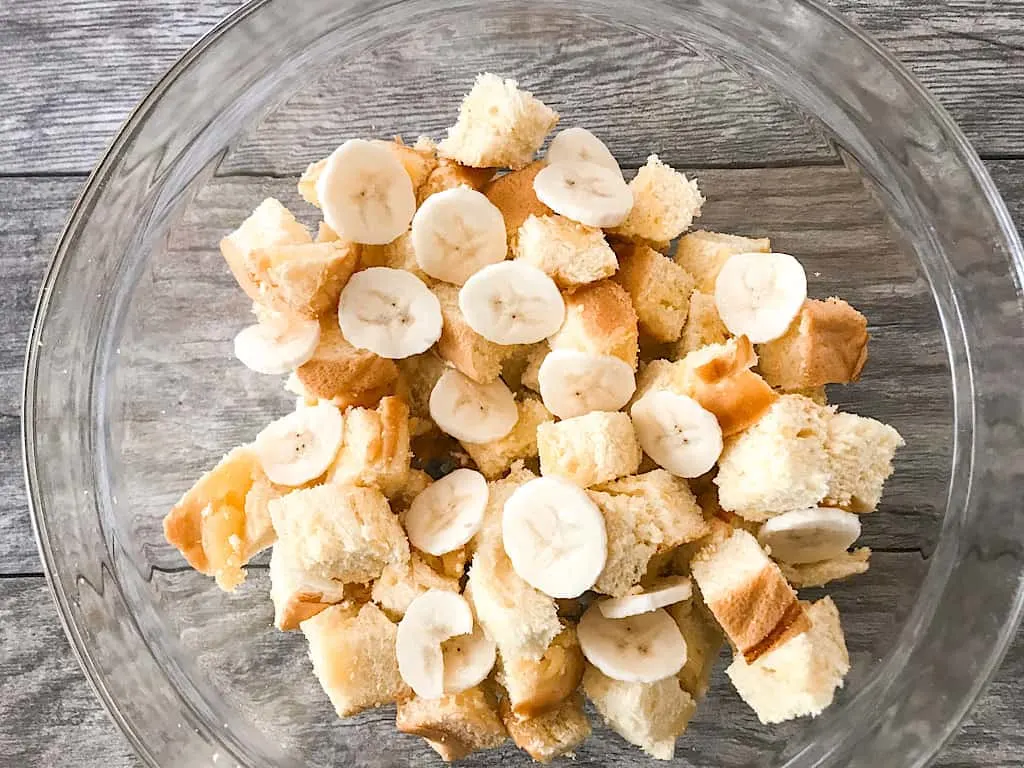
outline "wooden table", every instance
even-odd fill
[[[42,574],[26,508],[19,444],[19,408],[23,351],[38,287],[60,229],[85,177],[135,103],[184,49],[238,4],[229,0],[6,0],[0,6],[0,242],[0,686],[0,765],[92,768],[138,765],[127,743],[102,710],[77,665],[61,629]],[[1024,2],[1013,0],[834,0],[835,6],[863,25],[906,62],[954,115],[982,155],[1019,225],[1024,223]],[[1021,764],[1024,736],[1019,722],[1024,700],[1018,681],[1024,676],[1024,641],[1015,643],[996,680],[937,764],[944,766],[1008,766]]]

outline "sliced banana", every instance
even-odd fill
[[[485,267],[470,277],[459,292],[459,306],[468,324],[476,333],[497,344],[508,345],[537,343],[554,334],[560,329],[565,317],[565,303],[554,281],[543,271],[522,261],[513,260]]]
[[[272,483],[293,487],[302,485],[321,476],[334,460],[342,442],[343,417],[339,409],[330,403],[322,403],[317,405],[300,409],[271,423],[258,434],[254,442],[254,449],[264,471]]]
[[[716,463],[723,449],[722,431],[715,416],[689,397],[665,390],[654,390],[646,394],[632,405],[630,414],[638,440],[644,452],[659,465],[673,474],[685,478],[696,478],[710,470]]]
[[[824,561],[843,555],[860,536],[861,524],[858,516],[840,509],[827,507],[817,507],[790,511],[771,518],[762,525],[758,533],[758,541],[769,550],[772,557],[788,564],[802,564]]]
[[[415,598],[409,605],[398,626],[395,647],[400,676],[413,690],[417,696],[428,699],[439,698],[444,694],[445,677],[443,643],[453,637],[472,634],[474,626],[474,618],[468,602],[459,594],[445,590],[431,589]]]
[[[459,635],[449,639],[442,644],[443,663],[443,688],[445,694],[458,693],[479,684],[488,677],[496,661],[496,643],[488,637],[480,625],[476,624],[470,634]]]
[[[455,550],[467,543],[476,533],[482,524],[489,495],[489,489],[485,478],[480,472],[463,468],[454,471],[433,483],[416,496],[405,515],[405,528],[410,541],[417,549],[432,555],[439,556]]]
[[[613,170],[621,176],[621,169],[615,158],[604,143],[588,130],[581,127],[573,127],[559,132],[551,142],[546,154],[546,159],[549,164],[564,163],[589,162]]]
[[[746,335],[752,343],[764,343],[781,337],[787,330],[807,298],[806,274],[800,263],[792,256],[782,253],[742,253],[730,256],[720,271],[715,284],[715,303],[723,323],[734,336]]]
[[[443,323],[439,300],[418,277],[407,271],[383,267],[373,267],[354,274],[341,293],[338,314],[340,328],[345,339],[356,347],[369,350],[384,358],[401,359],[424,352],[440,338]]]
[[[610,619],[619,619],[651,612],[689,599],[692,595],[692,586],[689,578],[682,576],[670,576],[659,580],[639,594],[602,600],[596,603],[604,617]]]
[[[592,354],[573,350],[554,350],[546,355],[538,371],[540,393],[545,406],[559,418],[566,419],[587,414],[593,411],[618,411],[628,403],[637,388],[633,368],[618,357]]]
[[[234,339],[234,354],[248,368],[259,373],[277,375],[288,373],[311,359],[320,340],[320,325],[316,320],[292,319],[285,321],[276,319],[269,322],[259,323],[248,327],[239,332]]]
[[[599,602],[592,605],[582,616],[577,629],[581,648],[586,659],[608,677],[625,682],[652,683],[677,674],[687,661],[687,645],[676,623],[664,608],[624,618],[613,619],[603,616]]]
[[[501,379],[487,384],[479,384],[455,369],[448,369],[438,380],[431,392],[428,405],[430,416],[442,431],[461,441],[472,443],[486,443],[505,437],[515,426],[518,420],[518,409],[513,395]]]
[[[554,598],[574,598],[591,588],[604,568],[607,556],[607,537],[604,519],[599,509],[584,490],[569,482],[555,477],[543,477],[529,481],[514,491],[503,506],[502,531],[505,550],[517,574],[533,587]]]
[[[464,185],[429,195],[412,219],[411,240],[417,263],[424,272],[434,278],[460,285],[481,268],[505,260],[507,253],[507,240],[503,214],[483,194]]]
[[[408,229],[416,209],[415,193],[409,176],[394,153],[379,143],[358,139],[345,142],[328,157],[325,165],[316,182],[316,192],[326,224],[342,238],[363,244],[383,245],[396,239]]]
[[[534,191],[539,200],[557,213],[580,223],[596,227],[613,227],[622,223],[630,212],[633,204],[632,192],[618,171],[592,162],[565,162],[550,164],[541,170],[534,179]]]

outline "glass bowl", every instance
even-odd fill
[[[252,567],[246,584],[230,596],[190,569],[162,539],[161,517],[204,469],[293,404],[279,379],[251,374],[232,358],[231,340],[250,310],[218,253],[217,242],[265,196],[273,194],[314,222],[294,191],[297,174],[348,137],[441,136],[475,74],[487,70],[518,79],[561,113],[563,126],[584,125],[604,137],[625,168],[637,168],[651,151],[698,179],[708,200],[700,227],[772,237],[776,249],[796,254],[808,268],[812,296],[842,295],[869,316],[873,341],[864,380],[829,392],[835,404],[892,423],[907,439],[879,512],[864,518],[864,542],[875,549],[869,574],[828,587],[841,609],[854,668],[833,706],[822,717],[763,728],[720,674],[677,750],[677,766],[906,766],[923,764],[941,748],[983,689],[1014,633],[1021,606],[1022,540],[1022,250],[1005,209],[980,162],[949,118],[899,64],[856,28],[808,0],[554,1],[262,0],[236,11],[184,56],[136,110],[87,184],[47,274],[29,346],[24,409],[26,472],[42,557],[68,634],[101,699],[148,765],[400,766],[435,759],[419,739],[395,732],[389,708],[339,722],[312,676],[301,634],[274,631],[264,559]],[[595,720],[595,736],[578,751],[579,765],[641,764],[648,760]],[[467,765],[525,765],[528,758],[509,747],[469,758]]]

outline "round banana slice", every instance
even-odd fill
[[[405,515],[405,528],[410,541],[417,549],[438,557],[465,545],[476,533],[482,524],[489,495],[489,489],[485,478],[480,472],[463,468],[454,471],[433,483],[416,496]]]
[[[424,352],[440,339],[443,322],[439,300],[418,277],[407,271],[383,267],[373,267],[354,274],[341,293],[338,314],[340,328],[345,339],[355,347],[369,350],[383,358],[400,359]]]
[[[248,368],[259,373],[277,375],[289,373],[312,358],[320,339],[320,324],[314,320],[291,320],[287,322],[260,323],[248,327],[239,332],[234,339],[234,354]]]
[[[538,173],[534,180],[534,191],[539,200],[557,213],[580,223],[595,227],[613,227],[622,223],[628,215],[633,205],[632,192],[618,171],[592,162],[565,162],[549,164]]]
[[[725,326],[735,336],[746,335],[752,343],[764,343],[778,338],[785,334],[807,297],[806,273],[800,263],[792,256],[782,253],[741,253],[729,257],[720,271],[715,284],[715,301],[718,312]]]
[[[486,634],[478,623],[471,633],[452,637],[442,644],[443,664],[443,688],[445,694],[458,693],[479,684],[488,677],[496,661],[496,644]]]
[[[607,618],[602,614],[599,602],[592,605],[582,616],[577,629],[579,641],[585,658],[609,678],[626,682],[652,683],[674,675],[685,665],[687,658],[686,642],[676,623],[663,607],[650,612],[618,619]]]
[[[839,509],[827,507],[818,507],[790,511],[771,518],[762,525],[758,533],[758,542],[769,549],[771,556],[777,560],[792,564],[810,563],[828,560],[841,555],[860,537],[861,525],[858,515]]]
[[[722,431],[715,416],[689,397],[665,390],[655,390],[644,395],[629,409],[638,440],[644,452],[659,465],[673,474],[685,478],[696,478],[710,470],[716,463],[723,449]]]
[[[475,620],[468,602],[459,594],[445,590],[431,589],[415,598],[409,605],[397,629],[395,650],[399,668],[399,674],[418,696],[429,699],[440,698],[445,692],[444,687],[445,679],[443,643],[453,637],[472,634]]]
[[[513,395],[501,379],[487,384],[479,384],[455,369],[448,369],[438,380],[431,392],[428,405],[430,416],[442,431],[461,441],[472,443],[486,443],[503,438],[514,428],[518,420],[518,409]]]
[[[416,209],[415,195],[410,178],[394,153],[381,144],[359,139],[353,139],[345,142],[329,156],[316,184],[316,191],[326,224],[342,238],[356,243],[382,245],[393,241],[408,229]]]
[[[559,132],[550,143],[545,158],[549,164],[587,162],[595,164],[613,170],[621,176],[621,169],[615,158],[604,143],[588,130],[581,127],[573,127]]]
[[[536,343],[552,335],[560,329],[565,317],[565,303],[554,281],[540,269],[520,261],[506,261],[483,268],[470,277],[459,292],[459,306],[468,324],[476,333],[497,344],[508,345]]]
[[[597,604],[604,617],[610,619],[619,619],[651,612],[689,599],[692,595],[692,586],[689,578],[682,576],[671,576],[659,580],[640,593],[617,598],[601,600]]]
[[[618,357],[592,354],[573,350],[554,350],[546,355],[538,371],[540,393],[545,406],[559,418],[566,419],[584,415],[593,411],[618,411],[628,403],[636,389],[635,375],[631,366]]]
[[[425,273],[436,279],[460,285],[481,268],[505,260],[507,253],[507,240],[503,214],[483,194],[464,186],[429,195],[412,219],[411,240],[417,263]]]
[[[330,403],[322,403],[315,406],[302,408],[269,424],[258,434],[254,442],[254,450],[267,477],[275,484],[293,487],[302,485],[319,477],[325,472],[334,460],[342,442],[343,417],[339,409]]]
[[[533,587],[554,598],[574,598],[591,588],[604,568],[607,556],[607,537],[603,515],[585,491],[569,482],[555,477],[543,477],[529,481],[514,491],[503,507],[502,526],[504,548],[517,574]]]

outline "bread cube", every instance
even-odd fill
[[[489,383],[500,377],[503,361],[519,352],[520,347],[516,345],[500,345],[486,339],[471,328],[458,305],[459,286],[438,282],[430,288],[440,301],[443,320],[442,333],[436,347],[437,353],[466,376],[480,383]]]
[[[403,489],[409,477],[411,457],[408,407],[402,399],[390,396],[382,398],[376,410],[356,407],[346,411],[344,417],[342,445],[335,460],[327,472],[327,481],[333,483],[377,487],[387,496],[396,495]]]
[[[563,289],[594,282],[614,275],[618,266],[616,254],[609,245],[600,229],[580,224],[560,215],[536,216],[531,214],[520,227],[513,252],[515,258],[532,265],[545,272]]]
[[[725,343],[730,335],[719,315],[713,295],[696,290],[691,293],[689,300],[688,313],[679,338],[673,349],[673,358],[680,359],[688,353],[708,345]]]
[[[633,207],[623,223],[610,231],[620,236],[635,240],[659,242],[671,241],[690,227],[694,218],[699,217],[704,200],[695,181],[688,180],[684,174],[676,171],[661,161],[656,154],[652,154],[629,184],[633,197]]]
[[[448,577],[437,572],[420,557],[415,551],[408,562],[392,564],[385,567],[380,576],[373,584],[371,595],[374,602],[394,621],[399,621],[404,615],[410,603],[417,597],[430,589],[446,590],[458,593],[461,588],[457,579]]]
[[[414,192],[419,190],[427,181],[438,162],[432,146],[422,144],[418,141],[416,146],[412,147],[405,145],[399,136],[392,141],[374,140],[374,143],[381,145],[390,150],[400,162],[410,178]],[[327,157],[309,165],[301,176],[297,186],[299,194],[307,202],[316,207],[321,207],[316,188],[316,184],[327,163]]]
[[[844,508],[852,512],[867,513],[875,510],[881,498],[884,482],[894,471],[892,461],[897,449],[906,443],[895,429],[876,420],[847,413],[834,413],[828,421],[825,447],[827,454],[830,477],[823,504]]]
[[[702,511],[687,482],[662,469],[657,469],[640,474],[628,476],[597,486],[594,490],[614,495],[630,496],[642,499],[646,504],[649,517],[654,520],[664,539],[668,547],[700,539],[708,534],[709,527],[703,516]]]
[[[398,701],[396,715],[396,726],[399,731],[425,738],[433,749],[447,762],[460,759],[475,751],[496,748],[506,740],[507,732],[497,712],[497,701],[479,685],[456,694],[445,695],[437,699],[424,699],[414,696]]]
[[[340,718],[346,718],[367,709],[391,703],[412,693],[400,677],[395,652],[397,628],[375,605],[369,603],[359,607],[348,605],[334,605],[302,623],[301,628],[307,640],[314,672]]]
[[[519,170],[513,171],[498,177],[483,187],[482,191],[491,203],[500,210],[504,218],[507,238],[514,253],[520,228],[531,215],[540,218],[556,215],[537,198],[533,186],[534,179],[547,163],[543,161],[536,161]]]
[[[275,613],[274,624],[281,632],[297,629],[302,622],[318,614],[330,606],[348,600],[351,596],[347,591],[344,582],[320,575],[314,570],[300,564],[293,541],[284,541],[274,547],[271,555],[269,571],[271,586],[270,594]]]
[[[679,240],[675,256],[676,262],[695,277],[698,290],[710,296],[714,295],[717,277],[722,267],[731,256],[741,253],[757,252],[766,253],[772,251],[769,238],[751,238],[703,230],[699,230],[687,234]]]
[[[807,630],[789,636],[785,641],[752,663],[737,656],[726,672],[740,696],[752,707],[762,723],[772,724],[803,716],[816,716],[831,704],[836,689],[842,687],[844,678],[849,669],[849,658],[837,608],[828,596],[804,608],[811,625]]]
[[[550,345],[546,342],[542,342],[532,347],[525,361],[520,380],[521,386],[534,392],[539,394],[540,390],[539,379],[539,371],[542,364],[547,355],[551,350]]]
[[[512,710],[507,699],[501,701],[500,712],[504,724],[514,743],[537,762],[548,763],[557,757],[571,754],[591,733],[591,727],[583,707],[583,697],[577,693],[563,701],[550,711],[534,716],[519,715]]]
[[[404,383],[404,390],[408,397],[408,403],[411,415],[424,419],[430,419],[429,406],[430,395],[435,385],[447,368],[446,363],[432,351],[427,352],[401,359],[395,361],[401,378]]]
[[[387,565],[407,562],[410,556],[408,542],[397,517],[393,515],[383,494],[374,488],[328,484],[294,491],[270,503],[270,513],[281,544],[292,550],[295,566],[318,576],[344,582],[364,583],[379,577]]]
[[[871,553],[869,548],[864,547],[842,554],[829,560],[803,564],[793,564],[779,563],[779,567],[792,586],[798,589],[824,586],[832,581],[841,580],[867,572]]]
[[[251,276],[246,260],[247,255],[254,250],[272,248],[276,246],[309,244],[313,241],[310,233],[281,202],[274,198],[266,198],[238,228],[220,241],[220,250],[239,285],[254,301],[260,298],[259,287]]]
[[[435,193],[462,186],[477,190],[482,189],[494,176],[494,168],[474,168],[462,165],[449,159],[441,158],[423,185],[417,191],[417,205],[421,205],[426,198]]]
[[[413,274],[428,286],[435,281],[419,267],[412,244],[410,230],[390,242],[382,245],[361,245],[359,252],[359,268],[364,269],[374,267],[382,267],[405,270]]]
[[[719,502],[724,509],[735,512],[749,520],[760,521],[789,510],[815,506],[826,497],[833,474],[831,467],[839,464],[838,459],[831,459],[826,449],[831,411],[799,395],[783,395],[774,403],[755,425],[727,441],[719,461],[719,471],[714,481],[719,490]],[[831,484],[842,492],[833,480]],[[860,467],[854,477],[859,477]]]
[[[273,545],[277,538],[269,512],[269,502],[284,495],[292,489],[273,484],[260,468],[254,473],[252,486],[246,494],[244,503],[245,519],[242,549],[248,559]]]
[[[505,437],[486,443],[460,442],[463,448],[487,479],[493,480],[505,474],[515,461],[528,459],[538,456],[537,430],[540,425],[554,422],[554,418],[538,398],[524,397],[517,404],[519,417],[515,427]]]
[[[359,245],[339,239],[331,242],[277,245],[252,250],[245,254],[244,263],[252,282],[257,286],[258,294],[256,301],[277,312],[292,314],[314,319],[332,312],[336,309],[341,292],[356,267],[359,251]]]
[[[629,415],[621,412],[592,412],[579,417],[541,424],[537,430],[537,439],[542,475],[559,475],[585,488],[637,472],[642,454]]]
[[[436,572],[450,578],[458,580],[462,578],[472,554],[472,550],[469,544],[440,556],[436,556],[416,550],[414,552]]]
[[[698,701],[705,695],[709,687],[710,678],[724,642],[724,636],[698,593],[692,599],[670,606],[668,610],[682,633],[687,647],[687,661],[677,675],[683,689]]]
[[[562,328],[548,340],[552,349],[573,349],[594,354],[616,356],[636,368],[638,363],[639,345],[638,318],[629,296],[621,286],[610,280],[602,280],[582,287],[564,296],[566,308],[566,317]]]
[[[613,680],[588,663],[583,680],[584,692],[610,727],[628,742],[642,748],[645,753],[659,760],[673,759],[676,739],[684,732],[696,709],[696,701],[681,686],[679,680],[674,676],[652,683],[632,683]]]
[[[519,89],[516,81],[485,73],[478,76],[471,90],[463,99],[456,124],[448,130],[447,137],[437,146],[441,155],[472,167],[504,167],[519,169],[529,164],[546,137],[558,121],[558,114],[527,92]]]
[[[562,630],[553,640],[540,659],[500,654],[495,679],[505,689],[511,711],[522,717],[534,717],[555,709],[575,691],[582,679],[584,664],[584,658],[574,628],[570,626]]]
[[[393,360],[382,358],[367,350],[357,349],[345,340],[335,318],[321,321],[321,337],[313,358],[295,370],[295,377],[301,385],[305,394],[312,397],[331,401],[342,408],[354,405],[374,407],[383,396],[391,392],[398,375],[398,370]]]
[[[693,291],[694,279],[687,271],[662,254],[644,244],[617,244],[615,251],[619,259],[620,268],[616,280],[628,292],[638,318],[640,330],[657,342],[672,342],[679,339],[688,313],[690,296]]]

